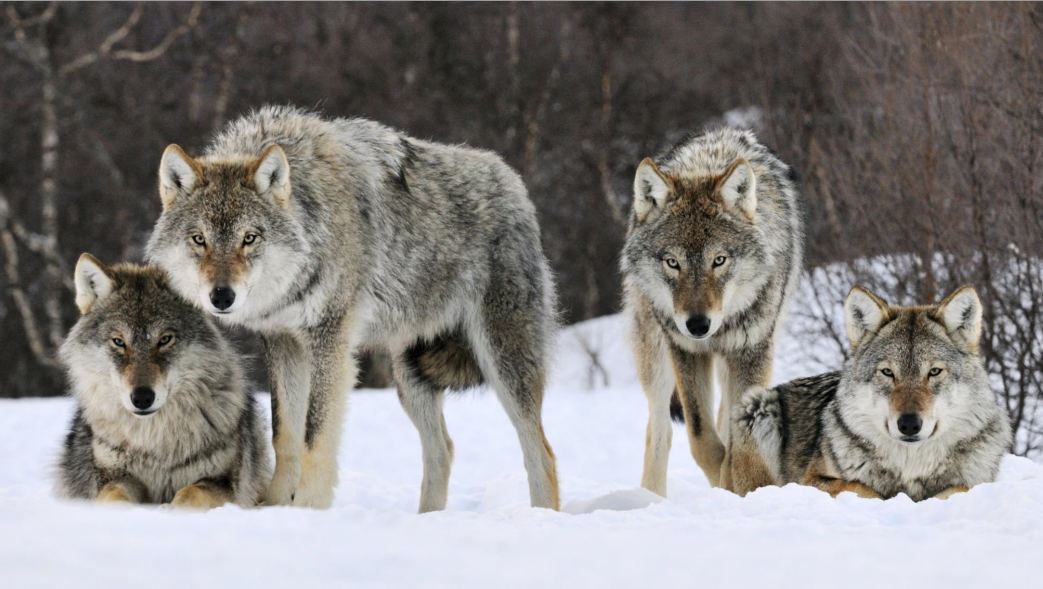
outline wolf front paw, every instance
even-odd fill
[[[96,498],[96,501],[106,503],[135,503],[127,489],[123,485],[117,484],[109,484],[101,489]]]
[[[292,505],[296,507],[302,507],[316,509],[327,509],[332,506],[333,498],[333,492],[332,488],[318,488],[314,485],[303,484],[295,490]]]
[[[272,506],[290,505],[294,504],[296,492],[301,482],[301,469],[299,461],[278,460],[273,477],[266,494],[265,505]]]
[[[201,484],[187,486],[179,490],[175,495],[170,504],[174,508],[184,509],[207,510],[218,507],[229,501],[230,497],[226,490],[215,489]]]
[[[958,493],[968,492],[969,488],[964,485],[960,485],[956,486],[953,486],[946,489],[935,495],[935,498],[945,500]]]

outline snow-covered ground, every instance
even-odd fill
[[[516,436],[494,397],[480,392],[453,396],[446,403],[447,422],[456,447],[448,510],[416,516],[421,470],[419,438],[391,391],[359,391],[352,394],[340,459],[340,483],[334,508],[323,512],[285,508],[245,510],[230,506],[203,514],[61,502],[51,497],[47,473],[73,408],[66,399],[0,401],[0,587],[186,586],[265,587],[558,587],[927,587],[1040,586],[1043,568],[1043,467],[1026,459],[1007,457],[999,481],[945,501],[867,500],[848,494],[836,499],[807,487],[764,488],[743,499],[710,486],[689,455],[684,430],[676,428],[669,477],[670,498],[663,500],[639,488],[647,410],[617,316],[585,323],[563,332],[557,368],[544,408],[546,433],[558,457],[563,503],[562,513],[529,508],[525,475]],[[785,337],[778,349],[777,382],[809,373],[805,353]],[[580,338],[598,352],[603,371],[591,371]]]

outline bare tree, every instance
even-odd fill
[[[59,13],[59,5],[51,2],[44,10],[32,16],[23,17],[13,4],[6,5],[6,15],[15,40],[13,53],[33,68],[40,76],[40,182],[37,192],[40,208],[41,232],[31,233],[12,218],[10,203],[0,194],[0,224],[7,261],[5,276],[33,353],[41,365],[50,368],[55,367],[54,353],[63,341],[65,327],[62,314],[62,292],[72,290],[68,269],[60,253],[58,223],[59,193],[58,173],[60,164],[61,142],[59,103],[67,89],[66,82],[69,76],[100,61],[148,62],[160,58],[178,38],[187,33],[197,24],[202,4],[194,4],[183,24],[172,30],[154,47],[143,51],[116,48],[138,26],[145,8],[143,3],[136,4],[125,22],[106,36],[96,49],[82,53],[69,61],[59,62],[56,58],[49,29]],[[19,271],[16,237],[25,247],[43,257],[44,271],[41,295],[45,328],[33,317],[34,310],[23,285],[30,280]]]

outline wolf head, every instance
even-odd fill
[[[633,276],[663,317],[668,317],[683,336],[697,340],[710,338],[732,317],[741,313],[751,305],[771,273],[772,258],[757,221],[757,180],[753,168],[745,159],[737,159],[722,175],[696,179],[665,174],[647,157],[638,167],[634,184],[634,202],[627,243],[623,256],[623,272]]]
[[[61,348],[60,355],[73,381],[76,395],[88,410],[117,415],[124,410],[144,419],[161,410],[167,402],[187,387],[193,388],[201,363],[227,361],[226,344],[214,325],[205,316],[170,289],[165,274],[157,267],[123,264],[108,268],[89,254],[82,254],[75,270],[76,301],[82,314]]]
[[[863,287],[857,286],[850,292],[845,305],[846,326],[853,353],[844,371],[840,399],[866,428],[904,444],[917,445],[947,429],[955,429],[975,419],[975,404],[985,403],[994,404],[986,372],[978,351],[982,325],[982,307],[974,288],[961,286],[936,306],[892,307]]]
[[[231,319],[265,308],[290,288],[294,268],[304,264],[307,254],[307,245],[301,225],[291,213],[290,167],[282,148],[272,144],[259,157],[215,160],[190,158],[179,146],[171,145],[164,151],[159,172],[159,188],[163,209],[147,248],[148,259],[168,271],[175,288],[208,312]]]

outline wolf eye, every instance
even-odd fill
[[[715,257],[713,261],[712,268],[716,268],[721,266],[725,263],[727,259],[724,255]]]
[[[253,233],[249,233],[244,236],[243,243],[245,245],[249,245],[254,243],[259,235]]]
[[[168,344],[172,341],[173,337],[172,335],[168,334],[162,337],[158,342],[158,346],[164,346]]]
[[[124,348],[125,347],[125,343],[123,339],[117,337],[111,340],[114,345],[120,348]]]
[[[880,370],[882,374],[890,378],[894,378],[894,374],[893,371],[887,368],[884,368]]]
[[[192,241],[199,246],[205,246],[206,242],[205,238],[201,234],[196,234],[191,237]]]
[[[671,257],[668,257],[664,259],[665,264],[670,268],[674,270],[679,270],[680,268],[679,262],[675,258]]]
[[[943,369],[936,367],[932,368],[929,372],[929,376],[931,377],[935,377],[940,375]]]

